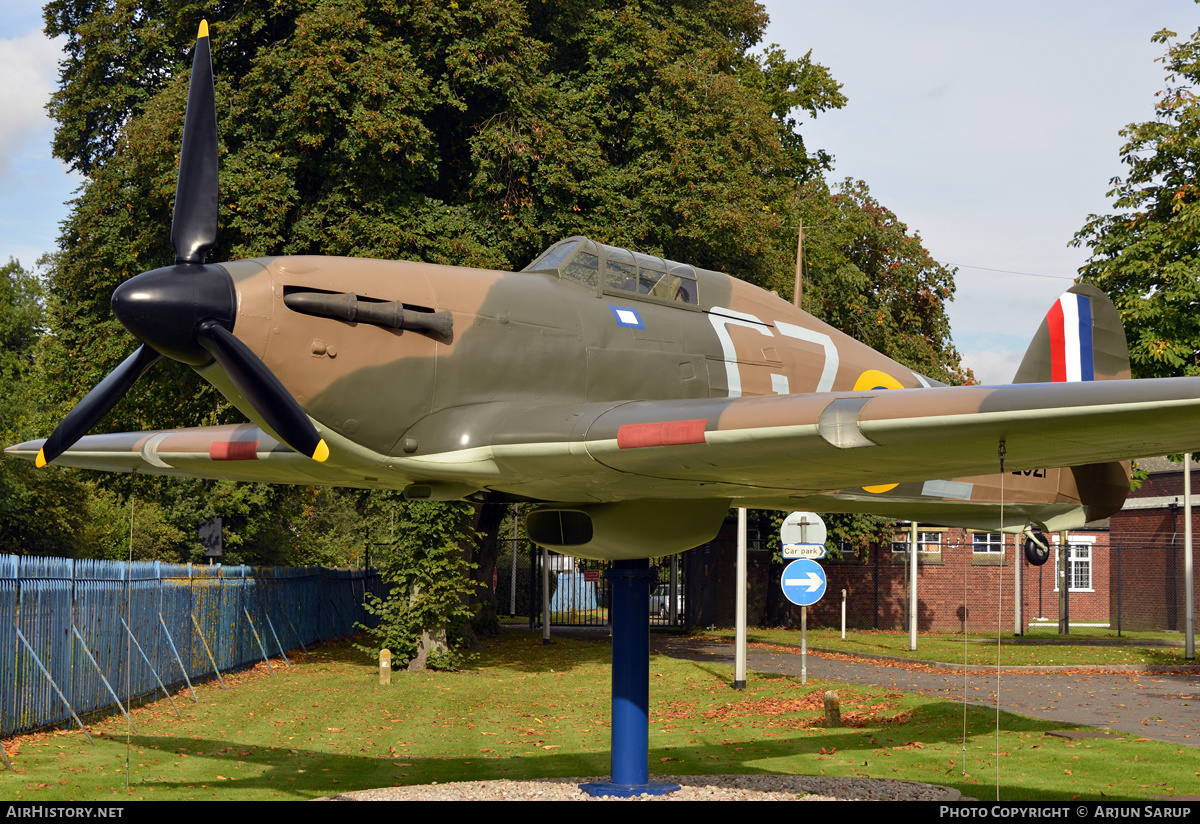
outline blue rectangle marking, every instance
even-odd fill
[[[609,306],[619,326],[628,328],[645,329],[644,323],[635,309],[627,307],[615,306]]]

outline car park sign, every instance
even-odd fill
[[[785,569],[781,578],[782,589],[786,599],[799,606],[808,606],[817,603],[825,593],[827,580],[822,567],[813,560],[802,558],[791,562]]]
[[[822,544],[798,543],[788,543],[783,545],[782,550],[782,555],[785,560],[800,559],[800,558],[819,559],[826,557],[827,553],[826,546]]]

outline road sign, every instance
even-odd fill
[[[826,557],[827,552],[826,547],[823,543],[816,544],[810,543],[785,543],[782,549],[782,555],[785,560],[804,558],[813,559],[820,559]]]
[[[798,559],[790,563],[783,572],[781,582],[784,595],[791,602],[800,606],[808,606],[816,603],[824,595],[826,587],[826,576],[820,565],[810,559]]]
[[[826,540],[827,535],[824,522],[817,513],[807,512],[792,512],[784,520],[780,528],[781,544],[823,544]]]

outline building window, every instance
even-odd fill
[[[978,553],[1002,553],[1004,549],[1003,535],[1000,533],[990,533],[976,532],[972,534],[973,548],[973,552]]]
[[[925,553],[942,553],[941,532],[928,532],[918,531],[917,536],[918,552]],[[910,552],[911,532],[905,532],[894,535],[891,552],[901,554]]]
[[[762,540],[759,530],[757,528],[747,527],[747,552],[763,551],[767,549],[766,542]]]
[[[1092,541],[1068,543],[1068,563],[1067,574],[1069,591],[1076,592],[1089,592],[1094,591],[1092,585]],[[1059,567],[1059,557],[1056,544],[1054,548],[1055,570],[1055,591],[1059,590],[1057,586]]]

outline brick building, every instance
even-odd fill
[[[960,633],[965,625],[970,632],[995,633],[998,619],[1001,632],[1014,632],[1014,536],[921,525],[918,529],[918,630],[924,632]],[[842,592],[845,588],[849,628],[902,630],[908,626],[908,531],[898,532],[893,545],[873,546],[865,563],[857,558],[821,561],[828,581],[825,597],[809,609],[810,626],[839,626]],[[690,553],[684,579],[688,581],[689,618],[696,626],[732,626],[734,613],[734,577],[732,573],[736,552],[736,527],[730,520],[716,540]],[[1070,621],[1108,624],[1111,601],[1109,535],[1102,523],[1092,529],[1070,533]],[[778,551],[768,551],[758,528],[750,527],[748,623],[752,626],[799,625],[799,610],[781,596],[780,577],[785,566]],[[1038,619],[1058,622],[1057,553],[1042,567],[1031,566],[1019,550],[1023,628]]]
[[[1138,460],[1138,468],[1148,473],[1139,489],[1133,490],[1123,509],[1111,518],[1112,561],[1111,565],[1110,610],[1113,626],[1126,630],[1184,630],[1185,614],[1183,465],[1163,458]],[[1192,486],[1194,495],[1200,495],[1200,475],[1193,455]],[[1193,505],[1193,534],[1199,536],[1200,514]],[[1193,587],[1197,577],[1193,569]]]
[[[1112,517],[1069,534],[1069,619],[1072,624],[1105,624],[1116,630],[1185,630],[1183,466],[1161,457],[1138,461],[1139,468],[1148,473],[1139,489],[1133,490],[1123,509]],[[960,632],[965,624],[971,632],[1014,631],[1014,536],[921,525],[919,529],[918,629],[924,632]],[[865,562],[855,559],[822,561],[828,582],[825,598],[808,610],[812,625],[839,625],[842,588],[847,591],[847,625],[852,628],[902,630],[908,626],[908,532],[901,531],[892,546],[873,546]],[[733,626],[735,527],[731,519],[716,540],[695,551],[688,596],[698,609],[688,617],[698,626]],[[780,579],[784,564],[777,551],[767,552],[767,523],[751,527],[749,623],[755,626],[797,625],[800,613],[781,596]],[[1041,622],[1057,626],[1059,615],[1057,550],[1043,567],[1031,566],[1018,552],[1023,628]],[[1200,499],[1200,463],[1192,468],[1194,494]],[[1193,530],[1200,543],[1200,500],[1193,513]],[[1200,582],[1200,569],[1193,569],[1194,586]]]

